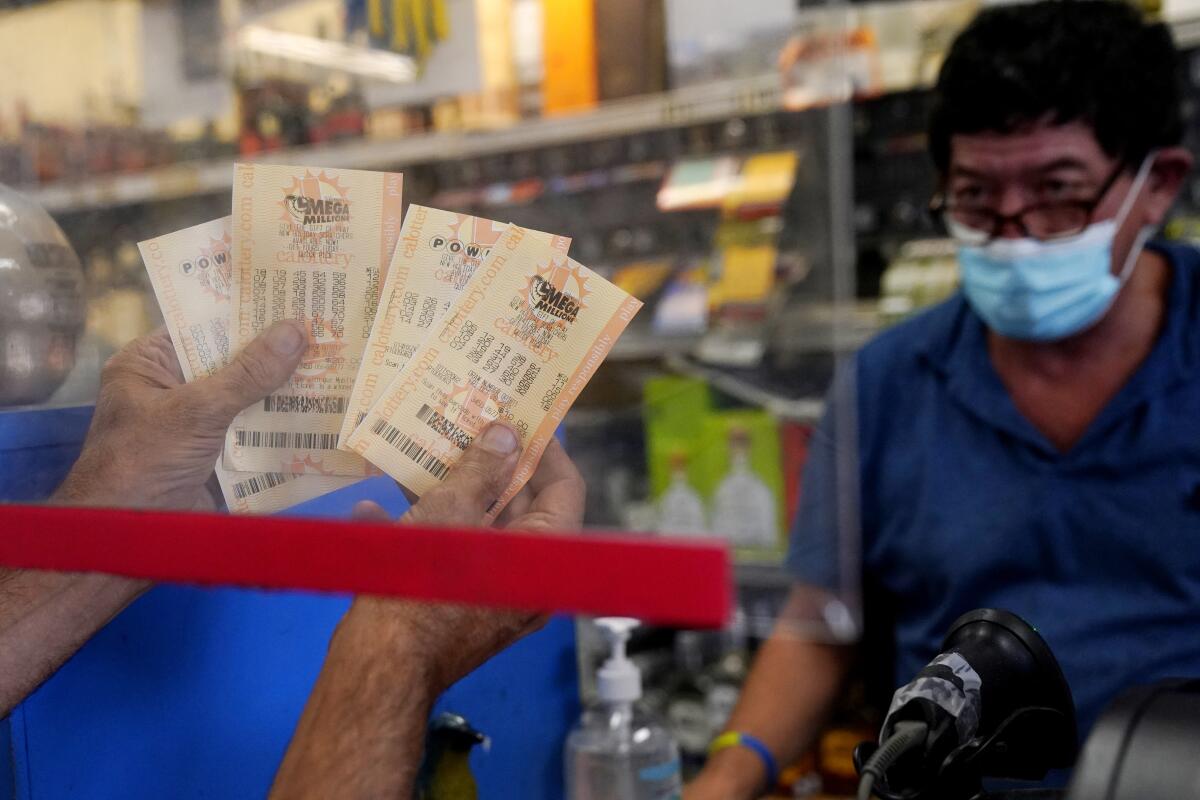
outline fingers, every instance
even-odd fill
[[[577,530],[582,526],[586,497],[586,485],[580,473],[557,440],[553,440],[546,449],[529,483],[533,498],[526,512],[509,523],[511,527],[527,530]]]
[[[404,517],[405,521],[434,525],[479,526],[483,521],[484,515],[505,490],[510,482],[520,455],[519,441],[515,433],[503,423],[491,423],[476,439],[463,455],[442,484],[426,492]]]
[[[125,382],[160,388],[170,388],[184,383],[184,377],[166,327],[160,327],[155,330],[131,341],[109,359],[103,367],[102,382],[108,384]]]
[[[517,519],[529,512],[532,502],[532,492],[527,483],[508,503],[503,510],[496,518],[493,523],[494,527],[505,528],[509,526],[513,520]]]
[[[146,345],[147,356],[160,366],[180,384],[184,383],[184,375],[175,351],[170,335],[165,326],[161,326],[142,338]]]
[[[583,478],[561,444],[557,439],[551,439],[544,452],[537,468],[529,480],[529,486],[535,495],[539,494],[550,485],[562,482],[567,482],[574,488],[582,491],[584,487]]]
[[[391,518],[387,511],[373,501],[367,500],[363,500],[355,504],[351,514],[351,519],[362,521],[385,522],[391,521]]]
[[[307,346],[307,337],[303,326],[296,321],[285,320],[276,323],[235,355],[231,363],[210,376],[191,383],[196,400],[205,405],[208,411],[231,421],[237,413],[261,400],[285,382],[295,371]]]

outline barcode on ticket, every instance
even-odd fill
[[[287,482],[293,476],[281,473],[263,473],[237,483],[233,485],[233,492],[236,498],[241,500]]]
[[[339,396],[330,396],[320,397],[297,395],[268,395],[263,402],[263,410],[268,412],[344,414],[346,410],[347,398]]]
[[[385,420],[379,419],[372,426],[372,431],[430,473],[439,479],[443,479],[449,470],[448,466],[427,450],[398,429],[390,425]]]
[[[474,437],[433,409],[427,404],[423,404],[417,415],[418,419],[433,430],[447,439],[458,448],[465,451],[473,441]]]
[[[337,450],[338,433],[273,432],[238,429],[234,431],[236,444],[240,447],[309,450]]]

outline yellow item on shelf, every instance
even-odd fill
[[[422,66],[432,53],[435,45],[449,36],[450,31],[449,16],[444,0],[391,0],[385,4],[385,0],[368,0],[367,11],[367,26],[369,34],[376,43],[409,56]]]
[[[543,109],[545,114],[584,110],[595,106],[598,100],[598,84],[595,33],[595,12],[593,0],[543,0],[543,49],[545,66],[543,84]]]
[[[423,62],[428,55],[432,48],[431,33],[428,26],[430,22],[427,18],[426,12],[428,11],[424,0],[410,0],[414,35],[414,51],[417,59]]]
[[[719,278],[709,287],[709,306],[714,309],[730,304],[764,303],[773,287],[777,249],[771,245],[742,246],[736,245],[724,248],[720,254],[721,270]]]
[[[724,199],[723,208],[726,213],[735,214],[752,208],[765,207],[778,207],[784,202],[793,188],[799,157],[795,150],[754,155],[744,161],[739,178]]]
[[[407,0],[392,0],[392,21],[391,40],[392,48],[398,52],[409,53],[412,43],[409,33],[408,4]]]
[[[631,263],[617,269],[612,279],[613,283],[626,292],[644,301],[660,289],[673,272],[672,264],[666,260],[650,260]]]
[[[368,0],[367,8],[368,18],[368,28],[369,32],[372,37],[381,38],[386,34],[384,8],[383,6],[384,0]]]
[[[450,27],[448,10],[446,4],[446,0],[432,0],[432,25],[435,38],[438,42],[445,39],[449,36]]]

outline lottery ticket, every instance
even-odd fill
[[[380,303],[351,396],[339,439],[339,446],[346,448],[349,437],[378,398],[379,393],[402,369],[436,324],[440,322],[453,301],[509,225],[482,218],[415,205],[408,209],[380,297]],[[551,236],[530,231],[530,235],[540,235],[550,242]]]
[[[231,269],[231,218],[227,217],[138,243],[186,382],[210,375],[230,361],[232,354],[230,331]],[[235,513],[271,513],[348,485],[354,479],[287,474],[278,472],[237,472],[226,470],[219,460],[215,466],[217,478],[229,509]]]
[[[374,472],[357,454],[337,449],[337,441],[363,351],[368,340],[386,273],[401,227],[402,178],[400,174],[255,164],[235,165],[232,236],[234,347],[242,346],[275,321],[287,318],[303,320],[311,342],[299,369],[281,389],[237,417],[226,438],[225,465],[233,469],[353,476]]]
[[[526,484],[561,420],[642,304],[630,295],[566,256],[567,242],[562,237],[542,238],[514,225],[509,227],[465,286],[440,325],[381,394],[380,398],[348,440],[350,447],[418,495],[441,482],[476,435],[490,420],[503,419],[520,434],[523,450],[513,481],[489,514],[488,522]]]

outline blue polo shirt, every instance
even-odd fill
[[[947,629],[960,614],[982,606],[1012,610],[1037,627],[1060,660],[1077,705],[1081,735],[1087,734],[1100,712],[1123,688],[1172,676],[1200,676],[1200,252],[1187,246],[1154,244],[1173,266],[1164,328],[1150,355],[1072,449],[1062,454],[1019,413],[990,362],[984,324],[960,295],[875,338],[855,358],[856,395],[847,380],[836,383],[827,414],[813,438],[788,563],[798,581],[838,588],[838,567],[835,433],[840,423],[837,401],[853,397],[856,411],[863,581],[880,587],[893,623],[896,686],[908,681],[937,651]],[[867,621],[885,609],[865,607]]]

